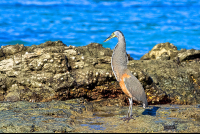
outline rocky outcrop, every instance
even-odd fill
[[[88,100],[98,100],[104,98],[118,98],[121,100],[119,105],[126,105],[128,102],[127,96],[122,91],[112,72],[111,63],[112,49],[102,47],[102,45],[97,43],[92,43],[82,47],[67,46],[60,41],[53,42],[49,41],[36,46],[36,45],[29,47],[22,45],[10,45],[1,47],[0,52],[0,101],[15,101],[24,100],[32,102],[41,102],[55,100],[64,100],[83,97]],[[160,104],[173,102],[174,103],[182,104],[199,103],[199,74],[200,71],[198,70],[199,62],[195,60],[198,55],[197,49],[193,53],[191,49],[190,53],[185,50],[178,51],[175,46],[169,43],[164,43],[167,47],[163,44],[153,48],[156,49],[148,54],[141,59],[163,59],[161,60],[143,60],[135,61],[129,56],[129,62],[128,67],[139,80],[142,84],[145,90],[149,104]],[[191,58],[195,63],[191,62],[187,63],[181,61],[189,61]],[[177,61],[176,57],[179,57],[180,65]],[[195,101],[190,101],[193,97]]]
[[[175,47],[172,43],[166,42],[168,43],[161,43],[154,46],[151,51],[150,51],[143,56],[142,55],[141,60],[151,60],[149,59],[154,60],[154,59],[156,60],[160,59],[161,60],[168,60],[175,57],[177,55],[178,51],[176,45]]]
[[[131,69],[132,68],[139,68],[149,75],[154,83],[155,83],[157,88],[161,89],[166,92],[167,95],[171,101],[171,103],[182,104],[199,104],[200,102],[200,70],[199,65],[200,67],[200,62],[193,61],[188,63],[186,62],[182,63],[179,65],[173,61],[171,60],[162,61],[160,60],[145,60],[143,61],[130,61],[129,65]],[[149,98],[150,98],[154,95],[150,95]]]
[[[196,59],[200,60],[198,59],[200,56],[200,50],[196,50],[192,49],[188,50],[184,49],[178,50],[176,49],[178,48],[171,43],[167,42],[165,43],[161,43],[156,45],[151,49],[153,50],[151,50],[143,56],[142,56],[140,60],[173,60],[177,62],[180,62],[188,60]]]
[[[133,68],[138,68],[146,70],[146,71],[157,85],[159,87],[166,92],[171,99],[173,103],[184,104],[191,104],[200,103],[200,67],[199,69],[200,63],[200,50],[196,50],[192,49],[188,50],[184,49],[178,50],[177,49],[172,43],[166,42],[168,43],[162,43],[158,44],[151,49],[153,50],[150,51],[141,58],[142,62],[140,61],[135,61],[131,63]]]

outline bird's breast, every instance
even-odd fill
[[[120,77],[120,82],[119,83],[122,90],[126,95],[132,98],[133,97],[129,91],[126,86],[126,83],[124,81],[125,78],[130,78],[131,76],[125,73]]]

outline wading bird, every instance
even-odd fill
[[[144,109],[145,108],[148,106],[147,98],[146,100],[146,95],[144,91],[144,89],[142,85],[139,81],[131,72],[127,67],[128,57],[127,58],[126,48],[126,44],[124,36],[122,32],[120,31],[115,31],[103,42],[105,42],[115,37],[119,38],[118,39],[118,42],[113,51],[111,62],[111,66],[116,79],[119,83],[120,86],[123,91],[129,98],[129,104],[130,104],[127,116],[123,119],[125,120],[123,121],[133,119],[132,116],[132,99],[137,101],[141,101]]]

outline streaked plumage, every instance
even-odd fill
[[[130,71],[127,67],[128,60],[126,50],[126,44],[124,36],[122,32],[120,31],[116,31],[112,33],[104,42],[116,37],[118,38],[118,42],[114,49],[112,56],[111,62],[111,66],[114,74],[122,89],[125,94],[130,97],[129,100],[129,102],[130,104],[128,113],[127,118],[130,118],[132,115],[132,99],[136,100],[137,101],[141,101],[143,105],[143,108],[146,108],[148,105],[147,98],[146,100],[146,95],[144,91],[144,89],[142,85],[139,81]]]

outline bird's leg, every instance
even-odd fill
[[[133,116],[132,113],[132,104],[133,106],[132,98],[129,98],[129,104],[130,102],[129,110],[128,114],[129,112],[129,116],[127,116],[128,118],[133,119],[135,119],[131,117]]]
[[[128,109],[127,118],[130,116],[130,112],[132,112],[130,111],[131,110],[131,104],[130,104],[130,100],[129,100],[129,103],[130,105],[129,105],[129,110]],[[129,98],[130,99],[130,98]]]
[[[133,106],[132,98],[129,98],[130,108],[131,106],[130,111],[129,117],[130,117],[134,116],[132,114],[132,104]]]
[[[132,113],[132,98],[129,98],[129,104],[130,104],[128,112],[126,117],[122,118],[125,122],[127,120],[128,123],[130,119],[135,119],[131,116],[133,116]]]

